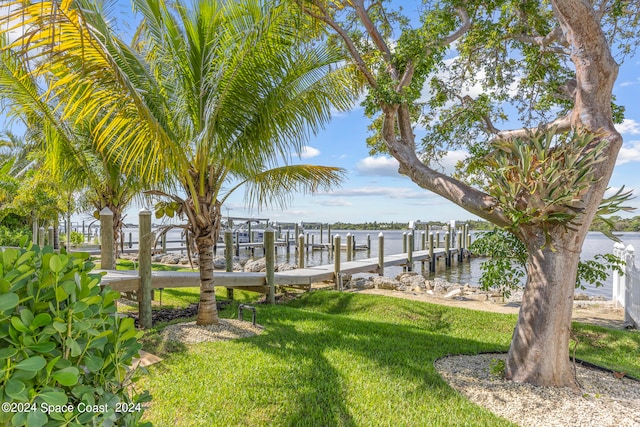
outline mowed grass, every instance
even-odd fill
[[[448,386],[434,370],[434,360],[450,354],[471,354],[507,351],[517,316],[474,311],[379,296],[319,291],[307,294],[284,305],[258,305],[258,322],[266,328],[260,336],[232,341],[162,347],[157,340],[148,339],[146,349],[153,352],[159,350],[165,361],[151,367],[136,387],[150,390],[153,400],[144,417],[158,426],[243,426],[247,425],[308,426],[494,426],[512,425],[470,402]],[[640,378],[640,336],[637,332],[615,331],[587,326],[576,326],[576,332],[581,340],[576,351],[578,357],[605,366],[615,361],[615,368]],[[224,317],[236,317],[236,305],[220,313]],[[587,343],[587,336],[599,343],[595,348]]]

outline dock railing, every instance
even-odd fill
[[[635,251],[634,247],[630,245],[625,248],[623,244],[618,242],[614,246],[614,255],[626,263],[623,269],[625,274],[621,275],[614,271],[613,274],[613,290],[612,299],[615,305],[624,308],[624,320],[625,326],[637,328],[640,323],[640,268],[635,265]]]

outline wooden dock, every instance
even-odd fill
[[[328,264],[274,273],[275,285],[286,286],[308,286],[312,283],[335,280],[335,264]],[[229,272],[214,272],[214,286],[246,290],[264,293],[268,292],[265,273]],[[199,272],[184,272],[152,271],[152,287],[156,289],[190,287],[199,287]],[[138,291],[139,277],[137,271],[107,271],[101,282],[117,291],[124,292]],[[351,274],[373,272],[377,272],[379,268],[379,259],[376,257],[344,262],[340,263],[340,274]],[[390,255],[384,257],[383,267],[396,266],[404,266],[408,264],[407,253]],[[430,262],[429,250],[413,252],[413,262]],[[433,253],[435,259],[445,257],[445,249],[435,249]],[[451,256],[458,253],[458,249],[453,249],[449,251]]]

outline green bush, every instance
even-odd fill
[[[25,237],[30,240],[32,231],[29,227],[11,227],[3,225],[0,225],[0,246],[19,246],[22,239]]]
[[[85,242],[84,241],[84,236],[81,232],[72,231],[71,234],[71,243],[75,245],[80,245]],[[60,241],[62,242],[66,242],[66,234],[62,234],[60,237]]]
[[[93,265],[86,256],[71,254],[56,254],[48,247],[44,249],[31,245],[21,249],[10,248],[0,251],[0,399],[3,409],[0,413],[0,424],[5,425],[36,427],[47,425],[79,426],[84,425],[138,425],[144,409],[141,404],[149,400],[148,391],[134,396],[130,366],[140,347],[138,340],[142,333],[135,329],[133,319],[116,317],[115,301],[120,294],[107,288],[102,289],[99,285],[101,275],[90,273]]]

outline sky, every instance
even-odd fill
[[[370,157],[365,141],[368,135],[367,127],[370,122],[359,105],[347,112],[335,112],[331,121],[322,131],[310,138],[306,146],[294,163],[307,163],[344,168],[348,174],[340,187],[312,195],[296,194],[286,209],[247,210],[241,190],[231,196],[223,208],[224,216],[268,218],[272,221],[297,222],[301,221],[312,222],[407,222],[412,220],[439,221],[476,219],[476,217],[443,198],[421,188],[409,179],[399,174],[397,162],[388,156]],[[624,141],[609,185],[613,192],[623,185],[640,195],[640,95],[640,54],[622,64],[614,90],[616,102],[626,108],[624,123],[616,126]],[[446,170],[451,171],[456,162],[466,156],[463,151],[450,152],[441,164]],[[117,15],[128,17],[130,10],[129,0],[121,0],[116,3]],[[128,212],[127,222],[137,223],[137,213],[141,206],[133,206]],[[628,204],[640,208],[640,197]],[[621,213],[622,216],[640,215],[640,209],[632,213]]]

